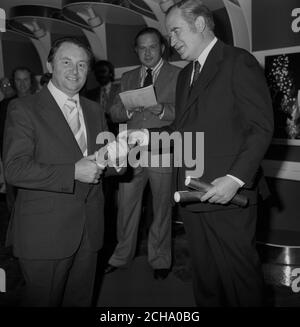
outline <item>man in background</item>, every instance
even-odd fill
[[[116,134],[118,132],[116,128],[112,123],[111,118],[109,114],[109,110],[113,103],[114,99],[120,91],[119,85],[114,83],[115,77],[114,71],[114,67],[112,63],[106,60],[100,60],[95,63],[93,71],[97,82],[98,82],[99,86],[91,90],[86,92],[86,97],[100,104],[100,107],[104,110],[105,114],[108,124],[109,129]]]
[[[150,167],[151,156],[156,156],[161,159],[163,155],[151,154],[147,167],[139,166],[128,171],[128,181],[119,183],[119,194],[117,228],[118,243],[110,259],[106,272],[113,272],[116,268],[128,265],[134,257],[136,249],[138,230],[141,214],[143,191],[149,180],[153,198],[153,221],[150,227],[148,238],[148,262],[154,270],[154,278],[163,279],[167,277],[171,266],[171,189],[172,167]],[[179,68],[168,63],[162,58],[165,48],[164,39],[159,31],[153,28],[147,27],[142,30],[136,35],[134,45],[141,65],[137,68],[124,74],[121,80],[121,91],[125,91],[153,85],[157,99],[157,105],[131,110],[125,108],[119,96],[116,97],[115,102],[110,109],[110,116],[115,123],[126,123],[129,128],[146,128],[166,126],[172,123],[175,117],[175,109],[174,105],[176,84]]]
[[[36,80],[33,73],[32,73],[30,69],[24,66],[25,67],[22,66],[15,68],[12,74],[12,76],[13,86],[16,92],[17,97],[20,98],[35,93],[37,89]]]

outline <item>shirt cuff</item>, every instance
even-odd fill
[[[245,184],[243,181],[236,177],[229,174],[225,175],[230,177],[240,185],[240,187],[243,187]]]
[[[159,115],[159,119],[162,119],[164,115],[165,111],[165,107],[163,104],[163,109],[161,114]]]
[[[130,118],[133,116],[134,112],[129,112],[126,108],[126,112],[128,119],[132,119]]]

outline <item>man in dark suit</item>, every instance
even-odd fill
[[[167,277],[171,264],[171,199],[170,195],[172,172],[172,167],[149,167],[139,166],[132,169],[132,176],[128,177],[128,181],[119,184],[118,220],[117,229],[118,243],[110,259],[106,272],[110,272],[118,267],[128,265],[134,257],[136,248],[138,229],[141,213],[143,193],[146,185],[149,180],[153,198],[153,221],[150,227],[148,238],[148,262],[154,270],[154,278],[163,279]],[[123,104],[119,96],[117,96],[113,105],[110,109],[110,114],[114,122],[126,122],[129,128],[146,128],[166,126],[171,124],[175,117],[174,101],[177,77],[180,69],[163,60],[162,56],[165,50],[164,39],[158,30],[148,27],[141,30],[135,37],[135,50],[141,63],[139,67],[124,74],[121,80],[121,91],[132,90],[153,84],[157,99],[157,105],[140,108],[129,111]],[[148,155],[148,151],[141,155],[141,163]],[[159,158],[159,153],[152,155],[152,159]]]
[[[39,93],[11,102],[8,112],[4,143],[4,165],[7,182],[19,188],[12,219],[11,231],[14,254],[18,257],[26,283],[26,290],[23,304],[27,306],[87,306],[91,305],[98,250],[102,247],[103,225],[103,198],[100,178],[102,171],[95,162],[96,138],[101,131],[108,131],[103,111],[93,102],[77,95],[85,82],[92,54],[90,50],[79,40],[72,38],[64,38],[56,41],[50,51],[47,64],[48,69],[52,74],[51,80]]]
[[[112,63],[106,60],[100,60],[95,63],[94,68],[94,74],[96,79],[100,86],[86,92],[86,97],[89,99],[99,103],[107,118],[108,126],[112,132],[118,132],[112,122],[109,114],[109,110],[113,103],[114,99],[120,91],[120,86],[114,83],[114,67]]]
[[[166,14],[166,26],[172,45],[184,60],[192,61],[179,74],[176,95],[176,118],[172,127],[184,136],[184,132],[204,132],[204,149],[195,149],[195,142],[190,146],[193,153],[204,150],[204,171],[202,179],[214,185],[202,198],[200,203],[188,204],[181,209],[189,244],[192,262],[194,291],[197,305],[202,306],[258,306],[262,304],[263,279],[258,256],[255,247],[255,229],[257,213],[257,198],[262,180],[259,167],[272,138],[273,128],[273,116],[270,97],[263,73],[254,57],[244,50],[226,45],[215,37],[213,32],[214,24],[212,14],[199,0],[183,0],[171,7]],[[238,191],[249,198],[248,208],[240,208],[228,203]],[[188,168],[184,166],[175,171],[177,190],[187,190],[184,182]]]

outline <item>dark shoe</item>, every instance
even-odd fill
[[[108,264],[105,269],[104,272],[106,274],[112,273],[114,271],[118,269],[119,268],[112,265]]]
[[[169,269],[154,269],[154,273],[153,275],[156,280],[162,280],[166,279],[166,278],[168,275],[170,271]]]

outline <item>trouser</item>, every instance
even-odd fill
[[[119,185],[118,218],[117,219],[117,233],[118,243],[109,261],[112,266],[123,266],[128,264],[133,258],[135,254],[138,232],[138,228],[141,215],[142,199],[145,186],[148,180],[149,180],[153,196],[153,221],[149,229],[148,242],[148,260],[151,266],[155,269],[159,269],[170,268],[171,264],[171,183],[172,173],[159,173],[150,169],[138,167],[134,171],[134,176],[129,182],[121,183]]]
[[[257,206],[249,206],[251,207],[240,209],[235,209],[196,213],[181,209],[183,219],[190,251],[193,274],[193,282],[195,299],[198,306],[261,306],[263,302],[263,277],[261,267],[255,245],[256,214]]]
[[[97,252],[90,250],[87,237],[87,234],[84,228],[82,239],[78,249],[73,255],[67,258],[50,260],[35,260],[19,258],[21,269],[26,283],[24,295],[22,301],[22,306],[41,306],[45,307],[72,306],[87,307],[91,305],[92,300],[97,260]]]

